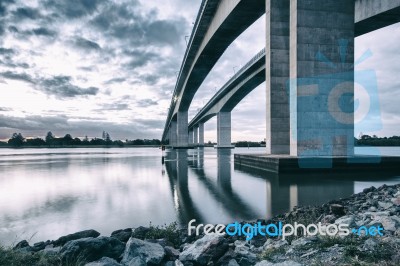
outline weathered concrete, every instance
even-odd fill
[[[198,123],[203,123],[215,116],[220,112],[231,112],[242,99],[265,80],[265,48],[258,53],[230,79],[222,87],[210,100],[196,115],[189,123],[189,128],[194,128]]]
[[[188,45],[178,78],[171,102],[170,110],[167,119],[162,139],[164,140],[166,136],[166,131],[172,118],[179,111],[187,111],[193,98],[199,87],[220,57],[233,41],[252,24],[265,13],[265,2],[262,0],[209,0],[202,2]]]
[[[232,148],[235,147],[231,145],[231,112],[219,112],[217,116],[217,143],[216,148]]]
[[[169,133],[170,131],[169,136],[170,134],[170,140],[169,145],[172,146],[176,146],[177,144],[177,125],[176,121],[171,121],[170,126]]]
[[[193,130],[194,134],[194,137],[193,135],[194,140],[193,142],[196,147],[199,143],[198,135],[199,129],[199,128],[197,125],[196,128],[195,126]]]
[[[193,145],[194,141],[194,130],[192,129],[190,129],[188,135],[188,143],[189,145]]]
[[[199,123],[199,146],[204,146],[204,123]]]
[[[176,147],[180,148],[187,147],[188,147],[188,112],[186,111],[182,111],[177,113],[177,140]]]
[[[286,89],[289,76],[289,22],[290,16],[289,12],[290,0],[267,0],[266,3],[266,84],[266,143],[267,153],[272,154],[290,154],[289,110],[289,97]]]
[[[400,0],[355,0],[355,35],[357,36],[379,29],[390,25],[396,23],[400,22]]]
[[[354,151],[354,66],[354,3],[347,0],[295,0],[290,2],[290,75],[291,79],[290,86],[290,129],[291,133],[290,148],[290,154],[294,156],[352,156]],[[323,61],[327,57],[331,63]],[[317,54],[320,54],[318,62]]]
[[[366,172],[389,172],[399,174],[400,157],[380,156],[360,156],[362,155],[348,157],[344,156],[326,157],[302,157],[286,155],[238,154],[234,154],[234,160],[235,166],[244,166],[255,169],[278,173],[291,173],[302,172],[306,173],[315,172],[322,172],[326,173],[333,172],[345,172],[349,173]]]

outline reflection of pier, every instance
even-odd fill
[[[310,176],[287,175],[258,171],[251,168],[234,169],[237,174],[244,173],[252,178],[265,180],[265,188],[266,208],[265,212],[260,212],[254,204],[250,204],[232,185],[232,157],[230,149],[217,149],[217,179],[210,177],[204,169],[204,152],[203,148],[190,151],[195,153],[189,156],[187,150],[168,150],[165,160],[166,171],[168,175],[172,194],[178,218],[182,224],[196,218],[197,222],[206,222],[205,213],[201,214],[202,201],[197,202],[193,197],[189,188],[189,177],[194,178],[206,191],[207,195],[220,204],[226,214],[233,219],[253,220],[259,218],[268,218],[291,210],[294,206],[317,205],[325,203],[333,199],[347,197],[354,193],[354,179],[341,179],[337,176],[327,174]],[[265,201],[259,203],[265,205]]]
[[[191,220],[191,219],[195,219],[199,222],[204,221],[204,220],[191,198],[188,186],[188,169],[187,150],[174,150],[168,153],[165,162],[166,169],[170,182],[170,186],[174,201],[174,205],[181,223],[185,223]]]
[[[257,170],[247,167],[235,167],[235,171],[243,172],[259,178],[265,178],[268,184],[267,187],[267,213],[269,217],[289,211],[295,206],[318,205],[325,203],[331,200],[347,197],[354,193],[354,175],[352,175],[353,179],[348,176],[348,178],[343,178],[343,173],[338,175],[332,174],[308,175],[285,174],[280,174]]]
[[[242,219],[246,219],[248,220],[257,218],[257,211],[251,209],[253,208],[245,203],[238,194],[233,191],[231,184],[231,149],[221,149],[217,150],[217,166],[218,172],[217,183],[213,182],[206,174],[203,167],[198,167],[197,162],[201,162],[205,160],[200,156],[204,156],[204,152],[200,148],[197,157],[196,163],[190,162],[193,171],[202,183],[216,200],[221,203],[224,208],[231,216],[235,216],[239,215]]]

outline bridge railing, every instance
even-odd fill
[[[241,68],[226,82],[223,86],[206,104],[197,114],[191,121],[195,121],[200,116],[201,116],[210,109],[212,104],[232,83],[234,81],[241,75],[251,66],[256,62],[262,57],[265,57],[265,48],[264,48],[260,51],[253,57]]]
[[[208,0],[202,0],[199,11],[196,18],[193,29],[190,36],[183,60],[179,73],[175,87],[174,92],[173,92],[170,106],[167,117],[166,122],[164,129],[163,138],[166,130],[169,122],[173,114],[175,107],[176,100],[175,97],[177,97],[180,92],[179,87],[180,81],[182,74],[184,70],[185,62],[187,60],[190,49],[192,46],[193,41],[200,23],[202,17]]]

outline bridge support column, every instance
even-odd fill
[[[354,1],[342,0],[292,0],[290,4],[290,75],[291,79],[290,86],[290,129],[291,133],[290,154],[294,156],[348,156],[353,155],[354,145],[354,24]]]
[[[198,141],[199,146],[204,146],[204,123],[200,123],[199,126],[199,143]]]
[[[287,87],[287,83],[289,79],[289,31],[290,25],[289,21],[290,17],[290,0],[266,0],[266,91],[267,103],[266,114],[266,146],[268,154],[290,154],[290,139],[289,100]]]
[[[171,121],[169,132],[169,141],[170,139],[169,144],[171,146],[176,146],[177,144],[177,125],[176,121]]]
[[[176,147],[180,148],[184,148],[188,147],[188,112],[186,111],[179,111],[177,114],[177,143]]]
[[[196,147],[198,144],[198,138],[199,126],[195,126],[194,129],[194,134],[193,138],[194,136],[194,140],[193,142]]]
[[[219,112],[217,116],[217,143],[216,148],[232,148],[235,147],[231,145],[231,112]]]
[[[188,138],[189,138],[188,144],[191,145],[193,145],[194,141],[194,129],[192,128],[193,129],[189,129],[189,134]]]

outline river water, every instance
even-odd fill
[[[230,151],[223,151],[210,148],[190,150],[172,150],[163,152],[156,148],[95,148],[83,149],[0,149],[0,245],[11,245],[23,239],[31,239],[31,243],[54,238],[85,229],[94,229],[106,235],[117,229],[153,224],[158,225],[168,224],[175,221],[184,224],[192,219],[207,223],[224,223],[270,217],[287,211],[295,206],[321,204],[330,200],[348,196],[372,185],[392,184],[400,183],[400,170],[398,176],[379,174],[347,174],[279,175],[247,169],[235,169],[233,161],[233,153],[262,153],[264,148],[240,148]],[[384,148],[357,148],[355,153],[364,154],[400,155],[400,147],[388,147]]]

